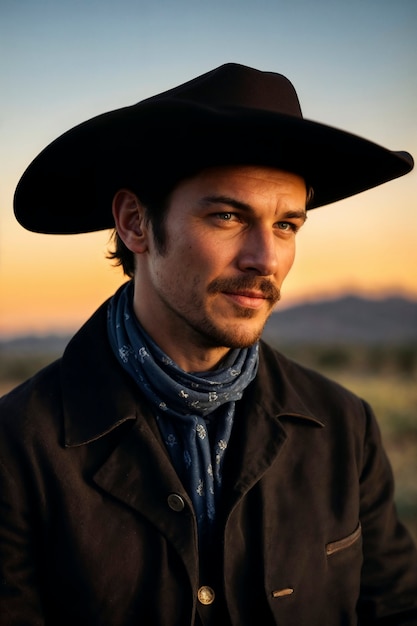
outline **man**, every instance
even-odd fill
[[[131,278],[71,340],[62,358],[1,399],[0,485],[0,624],[10,626],[87,624],[96,626],[287,625],[417,624],[417,553],[394,511],[392,475],[370,406],[332,382],[288,360],[258,340],[294,259],[295,239],[309,209],[343,198],[409,172],[414,162],[407,153],[395,153],[338,130],[304,120],[292,85],[282,76],[229,63],[190,82],[131,107],[99,116],[69,131],[44,150],[23,175],[15,195],[15,216],[28,229],[51,233],[73,233],[116,227],[114,256]]]

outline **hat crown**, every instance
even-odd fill
[[[413,168],[413,158],[407,153],[390,151],[367,140],[323,124],[303,119],[297,95],[291,82],[281,74],[261,71],[240,64],[228,63],[180,85],[141,102],[96,116],[66,132],[44,149],[24,172],[15,191],[14,209],[17,220],[28,230],[46,233],[68,233],[86,232],[115,227],[111,207],[113,198],[118,189],[126,187],[170,190],[180,180],[206,167],[249,164],[273,167],[300,174],[314,189],[314,198],[309,208],[320,206],[351,196],[403,175]]]
[[[291,82],[281,74],[261,71],[235,63],[228,63],[174,88],[161,93],[144,101],[148,103],[167,100],[172,101],[187,101],[195,105],[214,107],[234,107],[263,110],[281,114],[302,117],[300,104],[295,90]]]

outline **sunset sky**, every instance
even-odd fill
[[[0,337],[31,332],[66,332],[75,330],[124,279],[106,258],[109,232],[71,236],[47,236],[27,232],[15,222],[12,206],[14,189],[25,168],[43,147],[69,128],[99,113],[134,103],[230,61],[287,75],[296,87],[305,117],[353,132],[394,150],[407,150],[417,158],[417,2],[413,0],[258,0],[254,2],[231,0],[145,0],[70,0],[0,0]],[[297,260],[283,291],[282,307],[298,301],[349,292],[376,296],[387,293],[402,293],[417,299],[417,170],[411,174],[353,198],[311,212],[307,224],[299,235]]]

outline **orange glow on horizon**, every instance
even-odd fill
[[[353,293],[376,297],[386,294],[401,294],[417,300],[417,285],[415,269],[417,265],[417,213],[414,207],[416,171],[409,176],[348,200],[312,211],[298,236],[296,261],[284,285],[280,308],[302,301]],[[73,332],[126,280],[120,268],[114,268],[106,256],[109,246],[109,232],[104,231],[85,235],[63,236],[41,235],[27,232],[16,223],[10,211],[8,216],[3,220],[0,235],[0,337],[31,333],[39,334]]]

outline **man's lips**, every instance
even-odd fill
[[[258,292],[243,291],[233,292],[229,292],[225,291],[227,292],[222,292],[223,294],[235,302],[235,303],[247,308],[251,308],[256,309],[261,308],[264,304],[267,299],[268,303],[270,299],[263,294]]]
[[[221,293],[241,306],[252,308],[260,308],[267,302],[271,308],[280,298],[280,290],[269,280],[263,277],[256,277],[240,276],[233,278],[219,278],[214,280],[209,286],[208,291],[213,294],[217,293]]]

